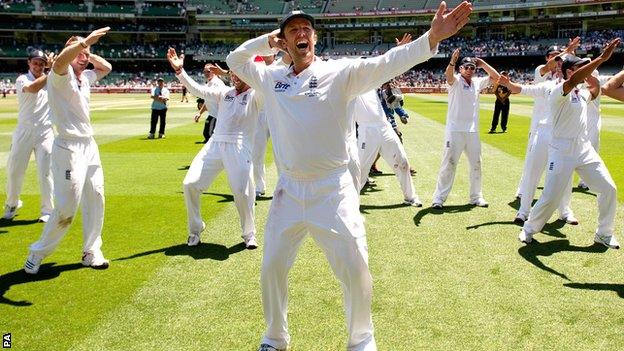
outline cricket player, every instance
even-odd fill
[[[13,134],[11,147],[7,163],[7,198],[3,218],[9,220],[14,218],[18,209],[23,205],[20,198],[25,172],[29,162],[31,154],[35,152],[41,195],[41,214],[38,222],[47,222],[53,209],[53,184],[50,169],[50,158],[54,136],[48,101],[48,93],[46,88],[47,76],[43,70],[51,68],[54,58],[54,54],[45,55],[41,50],[36,49],[29,52],[28,61],[29,72],[18,77],[16,81],[16,87],[18,102],[18,120],[17,127]]]
[[[159,129],[158,138],[165,138],[166,118],[168,107],[168,102],[170,98],[170,91],[165,85],[164,79],[160,77],[157,80],[157,86],[151,89],[150,98],[153,100],[151,106],[150,130],[148,134],[148,139],[154,139],[157,124],[160,122]]]
[[[467,21],[472,8],[468,2],[464,2],[445,15],[446,5],[443,1],[436,13],[429,31],[414,42],[390,50],[383,55],[367,59],[348,59],[323,61],[315,56],[314,50],[317,39],[313,17],[299,11],[288,14],[282,19],[278,30],[247,41],[228,55],[226,60],[230,68],[253,88],[264,95],[267,112],[267,118],[279,175],[265,230],[265,244],[261,274],[262,300],[267,328],[259,349],[263,351],[286,350],[290,340],[287,319],[288,291],[288,272],[294,262],[297,251],[307,234],[311,235],[323,251],[343,288],[348,333],[347,350],[376,350],[371,314],[372,280],[368,267],[368,254],[365,229],[359,210],[359,196],[348,168],[349,157],[347,136],[352,129],[352,120],[347,111],[348,104],[354,98],[379,86],[383,83],[431,57],[436,51],[440,41],[456,33]],[[253,56],[273,54],[276,49],[286,50],[294,61],[290,67],[257,65],[252,62]]]
[[[500,76],[498,72],[480,58],[463,57],[459,69],[459,75],[454,72],[461,51],[457,48],[453,53],[445,72],[448,86],[449,101],[447,115],[445,142],[442,162],[432,203],[432,208],[441,209],[451,191],[455,176],[456,168],[461,154],[465,152],[470,166],[470,204],[480,207],[485,207],[489,205],[482,194],[481,157],[481,145],[479,135],[479,92],[484,89],[493,81],[497,81]],[[474,77],[477,68],[483,68],[489,76],[483,77]]]
[[[216,105],[208,105],[204,103],[197,114],[194,117],[195,122],[198,122],[204,112],[208,111],[208,115],[205,121],[203,131],[204,140],[203,143],[206,144],[213,133],[216,123],[216,118],[218,106]],[[205,87],[224,87],[226,86],[222,80],[214,73],[223,70],[218,65],[214,65],[209,63],[204,66],[203,72],[205,80]]]
[[[600,95],[600,86],[598,80],[590,75],[599,65],[608,60],[620,42],[619,38],[609,42],[601,55],[591,61],[571,55],[565,57],[561,67],[564,79],[551,90],[548,102],[550,106],[553,123],[551,140],[549,149],[548,166],[543,194],[531,211],[518,237],[522,243],[530,243],[534,234],[541,230],[556,208],[567,189],[569,179],[575,169],[593,191],[598,192],[599,224],[593,241],[618,250],[619,244],[614,234],[614,225],[617,203],[615,184],[606,166],[589,141],[587,133],[587,104]],[[587,84],[587,90],[580,85],[584,80]]]
[[[370,169],[379,152],[383,158],[394,171],[402,190],[404,198],[404,204],[417,207],[422,207],[422,203],[415,191],[410,172],[410,167],[406,152],[398,137],[387,120],[375,89],[374,89],[355,98],[350,107],[350,111],[358,125],[358,136],[357,141],[358,157],[360,165],[360,187],[357,191],[361,191],[368,176]]]
[[[39,270],[42,259],[51,254],[66,233],[74,218],[78,206],[82,205],[83,236],[82,265],[102,269],[107,268],[109,264],[101,251],[102,241],[101,235],[104,217],[104,178],[98,148],[93,136],[89,110],[91,84],[104,77],[111,71],[111,65],[105,59],[90,52],[90,47],[109,31],[109,26],[94,31],[86,38],[72,36],[56,59],[48,76],[47,86],[49,102],[54,125],[58,134],[54,141],[51,157],[51,167],[54,185],[54,209],[49,221],[45,224],[41,238],[30,246],[30,253],[24,267],[27,274],[36,274]],[[93,64],[94,70],[85,69],[89,63]]]
[[[188,246],[197,246],[200,242],[200,234],[205,230],[205,224],[202,220],[200,210],[200,197],[204,190],[208,188],[218,174],[225,169],[234,198],[234,202],[239,214],[243,239],[247,249],[254,249],[258,247],[254,219],[254,186],[253,182],[251,154],[253,139],[259,112],[262,107],[261,97],[235,74],[230,74],[234,88],[201,85],[190,78],[183,68],[184,61],[177,55],[175,49],[169,48],[167,58],[181,83],[186,86],[193,95],[204,98],[206,105],[217,105],[216,122],[214,133],[193,160],[183,182],[188,219]]]

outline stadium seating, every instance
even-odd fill
[[[35,7],[31,1],[18,2],[10,1],[0,1],[0,12],[15,13],[29,13],[35,10]]]
[[[343,13],[374,11],[377,7],[378,0],[366,0],[354,2],[350,1],[338,0],[329,0],[326,8],[326,12],[337,13]]]

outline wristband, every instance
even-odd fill
[[[81,46],[84,48],[87,48],[88,46],[84,40],[82,40],[78,42],[80,45]]]

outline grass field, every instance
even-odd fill
[[[147,140],[150,101],[144,95],[92,95],[92,116],[105,174],[106,210],[103,251],[112,264],[108,270],[98,271],[81,267],[81,224],[78,218],[57,251],[45,260],[38,276],[32,278],[21,271],[29,245],[39,237],[43,225],[36,223],[39,209],[38,188],[32,161],[25,181],[24,206],[14,221],[0,223],[0,333],[12,333],[14,350],[255,350],[264,328],[259,285],[263,230],[270,201],[257,201],[256,214],[261,249],[248,252],[241,243],[237,216],[224,175],[219,176],[202,199],[202,211],[208,227],[200,247],[186,247],[186,220],[181,184],[187,168],[200,145],[202,125],[192,123],[194,104],[171,103],[166,140]],[[429,208],[442,153],[446,101],[443,95],[409,96],[406,107],[411,111],[410,123],[402,128],[408,156],[417,172],[415,186],[426,207],[419,209],[403,206],[399,186],[386,164],[381,164],[385,174],[376,178],[378,186],[362,195],[361,201],[367,229],[371,271],[374,279],[373,314],[379,350],[620,350],[624,344],[624,260],[621,252],[591,245],[597,217],[594,193],[574,192],[572,206],[582,224],[572,228],[554,220],[536,237],[537,244],[524,247],[517,242],[518,227],[512,223],[518,204],[512,201],[521,171],[532,102],[514,95],[508,133],[488,135],[493,98],[483,96],[481,123],[483,147],[484,195],[491,205],[488,209],[468,206],[468,172],[465,158],[461,160],[454,188],[443,213],[432,212]],[[346,338],[341,291],[323,256],[312,240],[305,240],[290,276],[290,315],[291,350],[344,350]],[[624,105],[611,101],[603,101],[602,154],[617,184],[623,186]],[[0,100],[0,183],[4,194],[6,157],[16,116],[16,101],[13,97]],[[269,194],[277,179],[270,155],[268,159]],[[623,210],[618,207],[617,232],[621,241]]]

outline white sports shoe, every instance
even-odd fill
[[[614,235],[609,235],[595,233],[594,242],[597,243],[601,244],[609,248],[615,249],[619,249],[620,247],[619,243]]]
[[[5,212],[3,216],[3,219],[7,219],[10,220],[14,218],[18,209],[19,209],[23,206],[23,202],[20,200],[18,200],[18,204],[15,206],[13,206],[5,205]]]
[[[43,214],[39,217],[38,222],[43,223],[47,223],[49,221],[50,215],[51,214]]]
[[[242,237],[244,241],[245,245],[247,249],[252,250],[256,249],[258,247],[258,243],[257,242],[254,234],[250,234],[252,235],[244,236]]]
[[[265,195],[265,191],[261,191],[257,190],[255,192],[256,198],[261,197]]]
[[[258,350],[259,351],[287,351],[284,349],[278,349],[270,345],[266,344],[261,344]]]
[[[532,242],[532,240],[533,234],[531,233],[526,232],[523,228],[518,236],[518,240],[523,243],[528,244]]]
[[[187,245],[190,246],[196,246],[201,242],[200,237],[201,233],[205,230],[206,226],[205,222],[202,222],[202,228],[200,232],[195,234],[196,233],[190,233],[187,240]]]
[[[37,274],[38,272],[43,258],[33,253],[30,253],[24,265],[24,271],[29,274]]]
[[[581,180],[578,185],[578,189],[579,188],[583,190],[589,190],[589,187]]]
[[[477,200],[472,200],[471,199],[470,204],[478,207],[488,207],[489,205],[489,204],[486,200],[482,198],[478,198]]]
[[[407,199],[402,202],[406,205],[412,206],[415,207],[422,207],[423,205],[421,201],[415,198],[416,199],[407,200]]]
[[[102,252],[98,250],[94,252],[90,251],[84,252],[82,258],[82,265],[90,267],[97,269],[105,269],[109,267],[109,260],[105,259]]]
[[[559,220],[564,221],[568,224],[573,225],[578,225],[579,223],[578,219],[573,216],[575,215],[569,215],[565,217],[559,217]]]
[[[518,225],[523,225],[526,220],[527,220],[527,216],[524,215],[518,212],[514,220],[514,223]]]

